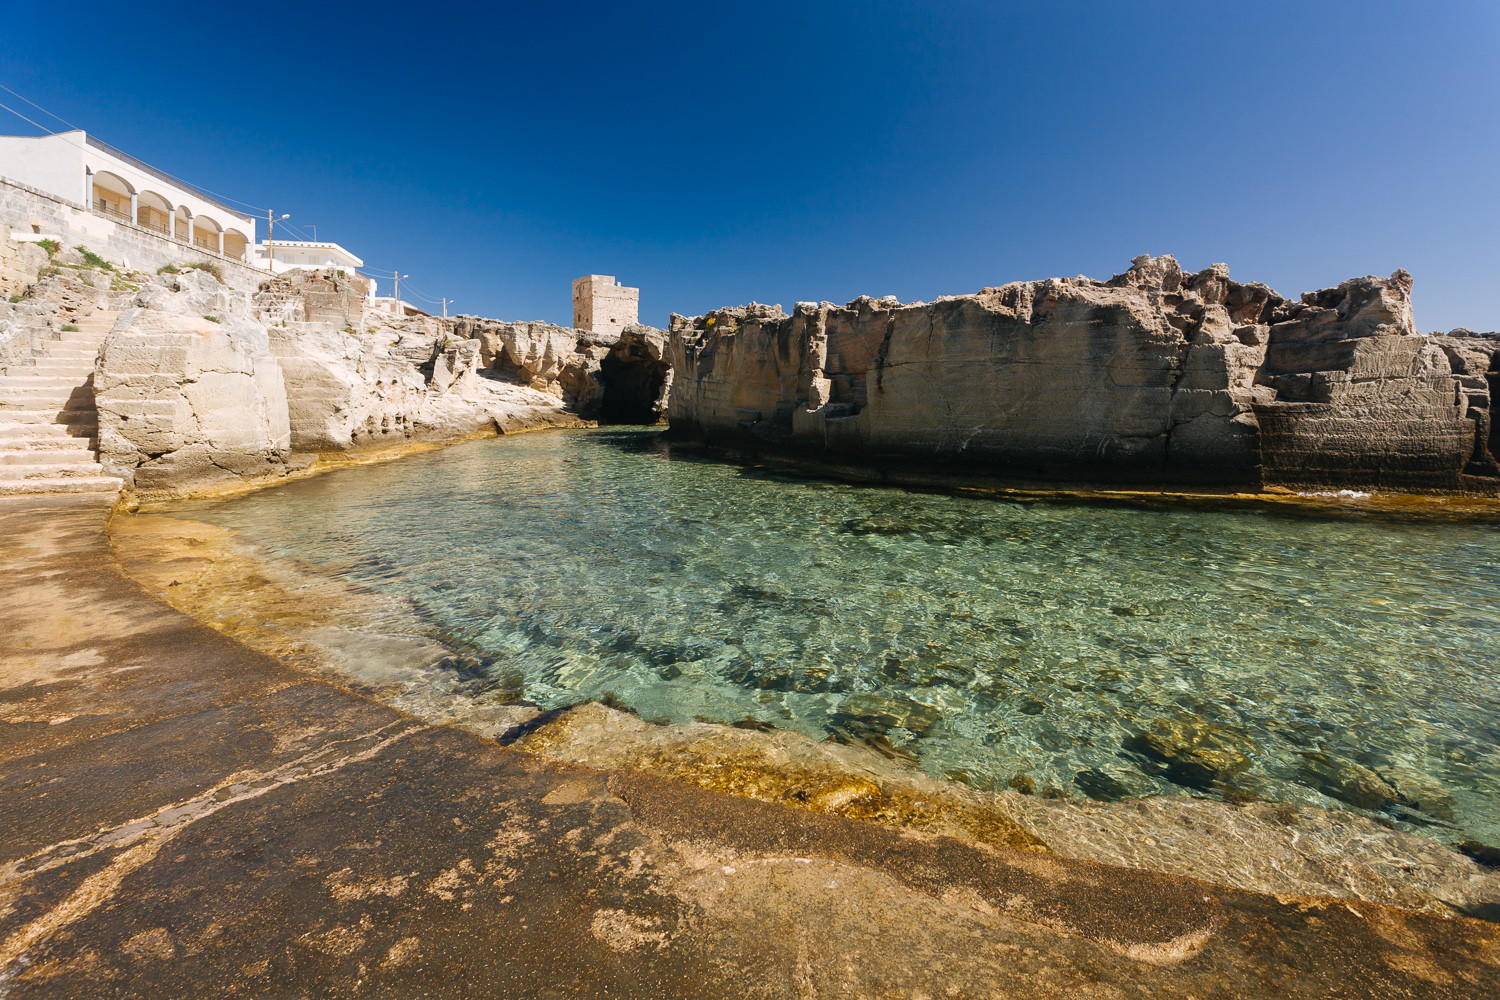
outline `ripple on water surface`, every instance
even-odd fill
[[[342,472],[196,508],[190,516],[226,526],[271,556],[287,556],[415,601],[444,637],[484,652],[490,697],[522,697],[547,709],[607,697],[655,721],[758,721],[824,738],[863,742],[976,786],[1109,799],[1164,792],[1284,800],[1361,810],[1449,842],[1500,842],[1500,699],[1493,660],[1500,645],[1500,527],[1291,517],[1260,513],[1014,502],[795,480],[672,453],[650,430],[560,431],[469,444],[395,463]]]

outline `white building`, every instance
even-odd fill
[[[296,269],[331,269],[353,276],[365,262],[339,244],[330,242],[274,240],[259,243],[256,248],[258,263],[276,274]]]
[[[38,137],[0,136],[0,175],[42,191],[81,204],[110,219],[134,225],[182,243],[248,263],[248,252],[255,244],[255,219],[79,130]]]

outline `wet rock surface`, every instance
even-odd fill
[[[320,995],[327,996],[787,997],[808,995],[1121,996],[1324,996],[1491,997],[1500,986],[1500,939],[1493,924],[1425,915],[1371,903],[1273,896],[878,825],[724,795],[637,772],[607,773],[526,755],[453,729],[431,727],[292,671],[158,604],[118,575],[101,540],[103,509],[54,504],[0,508],[6,538],[4,688],[0,692],[0,813],[25,820],[0,829],[0,972],[9,998]],[[875,795],[864,782],[846,780],[820,793],[830,810],[855,810]]]
[[[1198,718],[1181,717],[1158,720],[1126,744],[1126,749],[1140,752],[1159,764],[1170,780],[1189,787],[1206,788],[1229,782],[1252,765],[1247,741],[1226,727],[1214,725]]]

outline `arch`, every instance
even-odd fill
[[[168,233],[170,220],[173,212],[171,204],[165,197],[156,192],[142,189],[137,195],[137,212],[135,221],[141,226],[163,234]]]
[[[172,237],[185,243],[191,243],[192,235],[193,213],[186,205],[179,205],[174,215],[172,230]]]
[[[248,244],[248,239],[244,234],[233,228],[224,230],[223,253],[230,258],[243,261]]]
[[[116,174],[106,171],[97,171],[90,174],[90,186],[91,208],[126,221],[133,221],[132,202],[137,190],[129,182]]]
[[[197,215],[191,222],[192,243],[199,248],[216,253],[220,252],[220,238],[223,230],[219,223],[211,217],[203,215]]]

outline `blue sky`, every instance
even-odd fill
[[[1020,279],[1120,272],[1134,254],[1175,252],[1188,268],[1226,260],[1238,279],[1263,281],[1290,296],[1356,275],[1412,270],[1422,329],[1500,328],[1500,2],[1403,2],[864,2],[429,4],[204,4],[162,9],[80,0],[6,5],[0,82],[135,155],[215,191],[285,212],[381,268],[402,268],[419,294],[453,297],[456,311],[567,323],[571,278],[600,271],[641,287],[643,321],[749,301],[846,300],[863,293],[925,299]],[[36,131],[1,110],[5,133]]]

